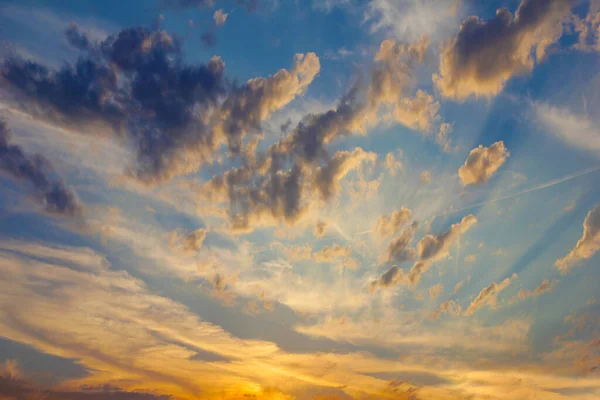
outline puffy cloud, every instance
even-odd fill
[[[453,224],[449,230],[437,236],[429,234],[422,238],[417,245],[417,251],[418,259],[411,269],[408,275],[409,281],[414,284],[418,282],[422,274],[429,269],[432,263],[436,262],[448,256],[450,247],[459,236],[463,234],[473,225],[478,221],[473,215],[468,215],[462,219],[459,223]]]
[[[200,250],[203,244],[206,237],[206,229],[201,228],[185,236],[183,246],[184,250],[189,251],[196,252]]]
[[[400,263],[412,260],[415,256],[415,251],[410,245],[417,227],[417,222],[415,222],[408,227],[397,237],[391,241],[387,249],[387,255],[386,262],[395,262]]]
[[[574,16],[575,29],[578,33],[578,42],[574,47],[578,49],[588,51],[600,51],[600,1],[596,0],[591,0],[588,13],[583,19],[578,16]]]
[[[444,288],[445,287],[441,284],[436,284],[429,289],[429,294],[431,298],[437,298],[443,292]]]
[[[380,216],[374,229],[376,233],[383,237],[391,235],[397,232],[410,218],[412,214],[411,210],[402,206],[399,210],[395,210],[390,214]]]
[[[429,171],[423,171],[419,176],[421,183],[426,184],[432,183],[431,182],[431,172]]]
[[[487,182],[490,177],[494,175],[505,162],[507,158],[510,154],[504,145],[504,141],[499,141],[488,147],[481,145],[471,151],[464,165],[459,168],[458,174],[461,181],[464,186],[479,184]]]
[[[244,134],[249,131],[260,131],[260,122],[265,120],[274,112],[288,104],[299,95],[303,94],[308,86],[320,71],[320,61],[314,52],[305,54],[297,54],[294,59],[294,65],[290,71],[283,69],[268,78],[257,78],[251,79],[244,85],[232,91],[222,105],[218,113],[218,121],[215,128],[218,133],[223,133],[229,142],[231,148],[238,151]]]
[[[413,98],[408,98],[402,99],[398,105],[394,108],[393,115],[396,121],[408,127],[428,134],[432,129],[434,122],[440,119],[438,114],[440,106],[439,102],[434,100],[432,96],[422,90],[419,89]]]
[[[596,205],[587,215],[583,224],[583,235],[578,241],[576,245],[565,257],[558,259],[555,263],[555,265],[563,275],[565,274],[580,261],[591,258],[600,248],[600,205]]]
[[[440,318],[441,316],[446,315],[457,316],[462,313],[462,306],[453,300],[449,300],[440,304],[440,305],[431,315],[431,319],[436,320]]]
[[[388,169],[391,176],[395,176],[398,170],[401,170],[403,166],[401,161],[397,160],[394,154],[390,152],[386,154],[385,161],[385,165]]]
[[[397,105],[407,95],[406,91],[411,85],[414,79],[413,74],[416,65],[422,63],[424,59],[429,46],[428,40],[423,36],[419,41],[412,44],[400,43],[393,40],[386,40],[382,42],[378,51],[375,57],[376,64],[371,73],[371,79],[368,94],[368,100],[370,108],[375,113],[379,106],[385,104]],[[404,120],[411,123],[410,111],[405,109]],[[423,92],[420,96],[420,104],[427,98],[427,94]],[[414,107],[414,109],[420,112],[420,107]]]
[[[352,248],[342,246],[338,244],[334,244],[331,248],[326,246],[322,249],[312,254],[314,259],[318,263],[330,263],[335,261],[339,259],[345,259],[349,258],[352,252]]]
[[[43,208],[44,212],[57,216],[74,217],[80,215],[83,210],[75,193],[65,185],[63,181],[59,178],[53,180],[51,176],[56,174],[51,163],[40,154],[27,155],[20,146],[9,144],[12,133],[5,121],[0,120],[0,171],[15,179],[31,183],[34,188],[34,198]]]
[[[474,314],[478,310],[483,307],[487,306],[491,308],[491,309],[495,309],[497,305],[497,298],[498,294],[511,284],[512,281],[518,277],[514,273],[511,277],[504,279],[501,283],[492,282],[490,285],[483,289],[471,303],[465,312],[465,315],[470,316]]]
[[[217,44],[217,40],[216,35],[212,32],[208,31],[203,33],[200,37],[200,39],[205,48],[209,48],[213,47]]]
[[[451,152],[452,148],[449,138],[450,134],[453,130],[454,125],[450,123],[442,123],[436,136],[436,142],[444,152]]]
[[[127,28],[101,41],[86,41],[85,36],[73,25],[67,32],[68,39],[79,48],[83,48],[90,54],[55,71],[42,64],[13,57],[6,59],[0,69],[0,85],[12,94],[13,102],[28,113],[88,133],[113,132],[127,144],[136,144],[137,160],[128,173],[144,182],[154,183],[197,170],[204,161],[210,160],[219,145],[225,141],[235,152],[239,151],[241,140],[249,131],[260,131],[260,122],[304,92],[319,70],[319,59],[312,53],[296,56],[292,71],[283,69],[269,78],[255,78],[238,87],[224,79],[224,64],[219,57],[214,57],[205,64],[187,66],[184,62],[180,39],[163,31],[147,29],[143,27]]]
[[[213,18],[214,24],[218,27],[219,27],[223,26],[226,22],[228,15],[228,13],[226,13],[221,9],[214,11]]]
[[[338,190],[338,182],[351,170],[358,168],[364,161],[375,162],[377,157],[377,153],[366,152],[359,147],[350,152],[346,151],[340,151],[336,152],[329,162],[316,170],[315,175],[314,184],[322,199],[329,200]]]
[[[455,286],[453,292],[453,294],[458,294],[461,290],[464,284],[464,281],[459,281]]]
[[[536,62],[540,62],[546,54],[549,47],[558,41],[563,32],[563,23],[570,14],[571,0],[522,0],[514,16],[507,8],[498,9],[495,16],[489,20],[482,20],[475,16],[471,16],[464,20],[457,35],[443,46],[440,61],[440,74],[434,76],[434,82],[442,95],[463,101],[470,96],[492,96],[498,94],[511,77],[528,73],[533,69]]]
[[[532,291],[523,289],[520,289],[518,293],[513,297],[510,302],[514,303],[520,300],[524,300],[530,297],[536,297],[542,294],[552,291],[558,283],[559,281],[555,279],[551,281],[546,279],[541,282],[541,284]]]
[[[310,114],[303,118],[291,132],[272,145],[256,159],[248,159],[242,166],[232,168],[219,176],[214,177],[203,187],[203,194],[210,198],[228,202],[231,228],[237,232],[248,232],[258,225],[272,225],[282,222],[293,225],[308,213],[314,195],[318,194],[324,200],[330,200],[337,191],[339,182],[349,170],[357,168],[360,163],[366,160],[374,162],[377,156],[358,148],[350,152],[340,151],[331,156],[326,147],[337,138],[354,133],[365,133],[368,126],[378,122],[378,110],[383,106],[395,106],[405,95],[405,89],[411,85],[413,71],[422,61],[428,45],[426,39],[414,44],[399,44],[393,41],[387,41],[382,44],[376,57],[376,64],[366,85],[360,80],[354,81],[335,107],[322,113]],[[275,83],[277,75],[273,77],[273,85],[278,93],[286,93],[281,88],[292,87],[301,92],[305,87],[303,76],[312,77],[317,70],[317,62],[309,55],[297,59],[298,66],[293,74],[281,74],[281,84]],[[257,115],[264,110],[271,110],[266,102],[264,107],[254,109],[256,113],[248,112],[243,115]],[[252,120],[246,120],[248,128],[254,125]],[[298,79],[287,79],[291,76],[297,75]],[[235,135],[229,135],[227,139],[235,139]],[[240,101],[245,107],[247,101]]]
[[[472,263],[476,262],[477,258],[478,257],[474,254],[469,254],[471,255],[468,255],[464,258],[464,262],[467,263]]]
[[[376,280],[371,282],[369,286],[371,291],[373,291],[379,287],[384,288],[391,287],[396,285],[404,280],[404,273],[398,266],[394,266],[384,273],[380,278]]]
[[[314,232],[316,237],[319,238],[323,237],[325,233],[327,228],[327,224],[323,221],[317,221],[316,225],[315,226],[315,230]]]
[[[312,248],[307,244],[302,246],[288,246],[283,249],[283,251],[288,261],[292,263],[299,261],[310,260],[312,257]]]

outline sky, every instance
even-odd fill
[[[193,400],[339,400],[346,399],[463,400],[600,400],[600,1],[596,0],[34,0],[0,0],[0,400]]]

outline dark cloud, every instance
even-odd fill
[[[80,50],[88,50],[92,49],[93,45],[91,40],[86,34],[81,32],[76,24],[72,23],[65,31],[65,35],[69,44],[76,48]]]
[[[478,221],[472,214],[464,217],[461,221],[452,225],[449,230],[438,235],[429,234],[423,237],[417,245],[417,254],[418,258],[408,274],[409,281],[413,284],[418,283],[423,273],[428,270],[432,264],[447,257],[449,253],[450,246],[464,233]]]
[[[260,131],[260,122],[269,117],[272,112],[286,105],[306,89],[321,68],[316,54],[297,55],[291,72],[283,69],[269,78],[255,78],[242,85],[234,85],[224,78],[224,64],[220,58],[214,56],[206,64],[185,65],[180,39],[160,30],[150,30],[144,27],[127,28],[99,42],[93,42],[74,24],[67,29],[68,40],[74,46],[88,53],[72,64],[67,64],[58,70],[53,70],[43,64],[14,57],[5,60],[0,69],[0,87],[11,93],[15,104],[30,114],[88,134],[112,131],[127,145],[134,144],[138,158],[128,171],[130,175],[146,183],[161,182],[177,175],[193,172],[205,162],[210,160],[221,143],[227,143],[237,152],[246,133]]]
[[[387,251],[387,262],[393,262],[402,263],[414,259],[415,255],[415,250],[410,247],[417,226],[417,222],[415,222],[408,227],[397,237],[392,240],[389,245]]]
[[[365,134],[368,126],[378,121],[377,110],[383,105],[395,105],[402,100],[405,90],[411,83],[412,72],[423,60],[428,44],[425,39],[413,45],[403,45],[390,41],[383,43],[376,59],[378,66],[372,72],[369,80],[355,79],[335,107],[325,112],[306,115],[291,132],[269,147],[265,154],[240,167],[235,167],[208,182],[203,191],[209,198],[228,202],[232,228],[237,231],[246,232],[257,224],[275,225],[280,222],[295,223],[305,214],[316,197],[328,202],[339,190],[338,183],[348,171],[356,167],[364,160],[374,160],[375,155],[358,148],[350,152],[343,151],[330,155],[327,147],[337,139],[354,133]],[[242,90],[235,101],[240,101],[246,111],[241,114],[249,117],[244,129],[252,129],[252,115],[258,115],[270,105],[275,103],[276,96],[266,96],[270,101],[246,101],[256,96],[251,89],[259,93],[270,88],[257,79],[248,83],[250,94],[245,94]],[[302,79],[290,80],[285,73],[280,72],[270,78],[274,93],[286,93],[279,88],[288,86],[303,89]],[[307,55],[298,56],[296,62],[302,61],[302,67],[295,67],[298,77],[311,76],[317,69],[317,62]],[[388,90],[388,83],[393,81],[395,90]],[[243,118],[232,118],[236,123],[243,122]],[[235,136],[226,134],[230,140]],[[230,108],[234,111],[240,106]],[[265,104],[260,107],[253,104]]]
[[[442,95],[459,100],[463,100],[472,95],[479,96],[491,96],[499,93],[507,80],[516,75],[520,75],[530,72],[536,63],[543,59],[551,45],[557,42],[563,32],[563,23],[570,12],[570,7],[574,2],[570,0],[522,0],[514,16],[505,8],[497,10],[496,14],[491,20],[482,20],[475,16],[471,16],[464,20],[457,35],[443,47],[440,62],[440,76],[434,76],[434,80]]]
[[[0,376],[0,398],[13,399],[17,400],[21,399],[58,400],[104,400],[108,398],[112,400],[172,400],[171,396],[161,396],[148,393],[125,392],[109,387],[87,388],[77,391],[70,392],[41,389],[28,382]]]
[[[51,176],[56,174],[53,169],[51,163],[39,154],[28,155],[18,146],[9,143],[12,132],[4,121],[0,119],[0,171],[18,180],[31,183],[34,188],[34,197],[37,202],[42,205],[45,212],[52,215],[73,217],[79,215],[82,210],[76,195],[58,177],[53,180]]]
[[[214,33],[207,31],[201,35],[200,39],[204,46],[208,48],[214,47],[217,43],[217,39]]]

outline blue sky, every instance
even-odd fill
[[[522,0],[505,1],[445,0],[277,0],[50,1],[0,1],[0,374],[0,398],[95,399],[110,394],[120,399],[593,399],[600,398],[599,351],[600,150],[599,97],[600,1]]]

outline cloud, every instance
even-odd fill
[[[462,280],[457,283],[456,284],[454,288],[453,293],[454,295],[459,293],[461,290],[464,284],[464,281]]]
[[[459,316],[462,312],[462,306],[453,300],[449,300],[440,304],[440,306],[430,315],[431,319],[436,320],[440,318],[440,317],[444,315]]]
[[[471,303],[465,312],[465,315],[470,316],[474,314],[478,310],[486,306],[490,307],[491,309],[495,309],[497,305],[497,298],[498,294],[511,284],[512,281],[518,277],[514,273],[511,277],[504,279],[501,283],[492,282],[490,285],[483,289]]]
[[[200,39],[205,48],[209,48],[213,47],[217,44],[217,40],[216,35],[212,32],[208,31],[203,33],[200,37]]]
[[[449,230],[437,236],[429,234],[422,238],[417,245],[417,254],[418,258],[408,274],[408,278],[411,284],[417,284],[422,274],[430,268],[431,264],[443,259],[449,255],[449,249],[452,244],[473,225],[478,221],[473,215],[468,215],[462,219],[459,223],[453,224]]]
[[[600,51],[600,2],[597,0],[591,0],[589,7],[588,14],[583,18],[576,15],[573,16],[574,20],[575,30],[578,34],[578,42],[574,47],[577,49],[587,51]]]
[[[399,40],[416,40],[424,35],[438,41],[442,39],[448,34],[455,30],[455,26],[458,22],[456,10],[458,3],[446,0],[370,0],[365,15],[365,20],[370,23],[370,29],[372,33],[382,31],[389,31]]]
[[[220,144],[227,143],[233,152],[239,152],[241,140],[250,130],[254,133],[260,130],[260,123],[303,92],[319,71],[319,61],[314,53],[296,56],[291,72],[283,69],[268,78],[255,78],[238,87],[224,78],[224,64],[220,58],[214,56],[206,64],[188,65],[184,63],[181,39],[158,30],[150,30],[144,27],[127,28],[100,41],[84,40],[85,35],[72,25],[67,32],[74,45],[85,48],[89,54],[73,64],[67,64],[58,70],[53,70],[42,64],[13,57],[5,60],[0,69],[0,86],[11,93],[14,104],[30,114],[79,131],[100,134],[111,131],[127,145],[132,143],[136,146],[137,159],[127,173],[145,183],[162,182],[175,176],[196,171],[202,163],[210,160]]]
[[[226,13],[221,9],[215,11],[213,15],[213,19],[215,26],[220,27],[224,25],[227,19],[228,15],[228,13]]]
[[[23,377],[23,373],[20,368],[16,360],[12,359],[6,359],[4,364],[0,370],[0,379],[5,380],[12,381],[20,379]]]
[[[323,221],[317,221],[317,222],[315,225],[315,229],[314,233],[317,238],[320,238],[324,236],[326,232],[327,227],[327,223]]]
[[[384,273],[380,278],[376,280],[371,282],[369,286],[371,291],[373,291],[379,287],[384,288],[391,287],[396,285],[404,280],[404,273],[398,266],[394,266]]]
[[[471,255],[467,255],[464,259],[464,262],[468,263],[472,263],[476,262],[477,258],[478,257],[474,254],[469,254]]]
[[[505,146],[503,141],[499,141],[488,147],[481,145],[471,151],[464,165],[459,168],[458,174],[461,181],[464,186],[481,184],[487,182],[498,170],[505,162],[510,155]]]
[[[520,300],[524,300],[531,297],[536,297],[542,294],[552,291],[559,282],[559,281],[555,279],[551,281],[546,279],[541,282],[541,284],[532,291],[523,289],[520,289],[516,295],[510,300],[510,303],[514,303]]]
[[[363,162],[367,161],[374,163],[377,157],[377,153],[366,152],[359,147],[350,152],[346,151],[340,151],[336,152],[326,165],[318,168],[315,173],[314,185],[323,200],[328,200],[339,190],[337,184],[350,170],[357,169]]]
[[[434,122],[440,119],[438,114],[440,107],[439,101],[434,101],[432,96],[422,90],[419,89],[413,98],[404,98],[395,108],[393,114],[396,121],[412,129],[420,131],[428,134],[432,129]]]
[[[410,247],[414,234],[418,225],[416,221],[408,227],[398,236],[391,241],[387,249],[387,255],[386,262],[393,262],[402,263],[414,259],[415,255],[415,250]]]
[[[40,154],[27,155],[19,146],[9,144],[12,133],[5,121],[0,120],[0,170],[14,179],[32,184],[34,188],[33,196],[36,202],[40,204],[45,212],[51,215],[69,217],[74,217],[80,215],[83,209],[75,193],[65,185],[61,178],[51,179],[52,175],[56,176],[51,163]]]
[[[576,245],[565,257],[558,259],[555,263],[555,265],[562,274],[566,274],[573,267],[582,260],[591,258],[600,248],[600,205],[596,205],[587,215],[583,224],[583,235],[578,241]]]
[[[31,382],[0,377],[0,399],[12,400],[21,399],[65,400],[101,400],[107,398],[115,400],[172,400],[171,396],[162,396],[149,393],[137,392],[127,392],[114,388],[109,385],[85,388],[88,390],[68,391],[41,389]]]
[[[200,250],[203,244],[206,237],[206,229],[201,228],[185,236],[183,243],[183,249],[186,251],[196,252]]]
[[[342,246],[338,244],[335,244],[331,247],[326,246],[317,252],[313,253],[313,257],[316,263],[330,263],[335,261],[339,259],[345,259],[349,258],[352,253],[352,248]]]
[[[573,147],[587,152],[591,152],[598,156],[600,153],[600,130],[597,123],[591,120],[587,115],[574,113],[564,108],[554,107],[550,105],[541,103],[535,103],[533,107],[536,119],[544,126],[544,131],[552,134],[557,138],[566,144]]]
[[[436,86],[443,96],[462,101],[472,95],[487,97],[497,95],[511,77],[528,73],[544,58],[550,46],[558,41],[563,33],[563,25],[570,13],[570,0],[522,0],[514,16],[507,8],[498,9],[495,16],[489,20],[482,20],[475,16],[471,16],[464,20],[457,35],[443,46],[440,61],[440,75],[433,75]]]
[[[411,218],[412,212],[408,208],[402,207],[398,210],[395,210],[390,214],[380,216],[374,229],[374,231],[382,237],[388,236],[394,234]]]
[[[428,184],[431,183],[431,172],[429,171],[424,171],[420,174],[419,179],[420,177],[420,182],[424,184]]]
[[[444,289],[444,286],[441,284],[436,284],[429,289],[429,294],[431,298],[435,298],[439,297],[442,293]]]

